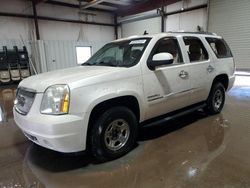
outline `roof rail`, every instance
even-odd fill
[[[217,36],[217,34],[215,33],[202,31],[198,32],[194,32],[184,31],[166,31],[169,33],[178,33],[193,34],[197,34],[212,35]]]

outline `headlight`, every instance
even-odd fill
[[[40,110],[42,114],[50,114],[57,115],[64,114],[68,113],[69,107],[69,95],[70,95],[69,91],[69,87],[66,85],[53,85],[46,89],[46,90],[43,97]]]

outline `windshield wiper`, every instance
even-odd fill
[[[119,65],[117,63],[115,64],[111,62],[102,62],[104,61],[100,62],[97,64],[95,65],[106,66],[111,66],[115,67]]]
[[[80,65],[83,66],[90,66],[94,64],[89,63],[84,63]]]
[[[115,64],[111,62],[107,62],[101,61],[102,62],[88,63],[84,63],[80,65],[85,66],[111,66],[115,67],[119,65],[117,64]]]

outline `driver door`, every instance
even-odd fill
[[[158,67],[153,70],[147,69],[143,74],[143,79],[145,98],[145,102],[147,107],[145,116],[147,120],[148,119],[182,108],[190,104],[190,89],[189,70],[188,65],[184,63],[183,58],[178,39],[174,37],[167,37],[159,40],[156,44],[151,53],[149,57],[148,62],[152,60],[154,55],[160,53],[166,52],[172,54],[174,60],[172,64],[168,64]]]

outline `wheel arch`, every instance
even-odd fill
[[[223,73],[224,74],[220,74],[215,77],[213,81],[212,86],[216,83],[219,82],[224,86],[225,90],[227,90],[229,85],[229,78],[227,74]]]
[[[93,105],[92,109],[90,112],[88,124],[87,133],[87,143],[86,148],[88,148],[90,143],[90,141],[89,139],[92,126],[99,115],[103,113],[106,110],[112,107],[119,106],[124,106],[128,108],[134,113],[136,117],[138,122],[140,122],[141,114],[140,102],[137,97],[136,97],[132,95],[124,95],[122,96],[118,96],[114,98],[109,98],[101,101]]]

